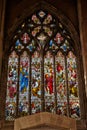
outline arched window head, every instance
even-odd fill
[[[7,84],[6,107],[6,113],[5,111],[6,120],[13,120],[16,118],[14,117],[24,116],[29,114],[33,114],[45,111],[58,114],[59,115],[69,116],[75,118],[80,118],[80,111],[79,98],[78,85],[77,62],[76,55],[75,57],[74,43],[69,33],[69,30],[67,31],[66,27],[62,24],[60,20],[52,15],[46,11],[42,10],[40,10],[28,17],[20,24],[11,40],[11,48],[8,60],[8,65]]]

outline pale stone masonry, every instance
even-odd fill
[[[46,112],[41,112],[43,113],[34,114],[36,115],[31,115],[19,118],[15,120],[14,125],[14,130],[77,130],[76,127],[76,120],[71,118],[58,115]]]

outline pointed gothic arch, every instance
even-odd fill
[[[80,85],[77,85],[81,87],[79,87],[80,103],[81,103],[80,108],[81,106],[81,117],[84,118],[85,118],[85,112],[84,114],[85,108],[85,101],[83,106],[82,103],[84,101],[80,101],[82,100],[83,100],[84,91],[82,93],[82,91],[84,87],[84,85],[83,76],[81,75],[82,71],[82,65],[79,63],[82,63],[81,50],[79,39],[78,35],[73,25],[68,19],[69,18],[65,18],[67,17],[65,16],[59,11],[50,5],[45,2],[42,1],[40,2],[24,12],[24,14],[15,22],[13,26],[8,33],[8,35],[6,39],[7,40],[8,38],[8,41],[5,42],[9,44],[8,45],[5,51],[7,54],[10,47],[11,50],[12,40],[12,39],[14,35],[17,28],[21,25],[22,25],[22,24],[24,20],[25,19],[29,16],[30,16],[39,10],[41,10],[45,12],[46,11],[52,15],[53,17],[54,15],[54,18],[59,20],[61,24],[62,25],[63,25],[65,29],[69,31],[69,34],[73,42],[74,46],[75,53],[77,60],[76,59],[77,65],[78,71],[77,69],[78,76],[78,80],[79,80],[78,84]],[[7,65],[7,61],[5,59],[5,61]],[[6,79],[5,80],[6,82]],[[43,98],[43,95],[42,96]]]

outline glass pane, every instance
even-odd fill
[[[56,52],[58,49],[58,47],[53,40],[50,40],[49,45],[49,49],[53,51],[54,52]]]
[[[54,40],[58,45],[62,43],[60,42],[62,42],[64,38],[62,37],[60,33],[57,33],[55,38],[54,39]]]
[[[57,114],[67,115],[66,108],[67,101],[66,92],[65,77],[65,62],[64,57],[61,52],[58,52],[55,59],[56,71],[56,84],[57,98]]]
[[[69,52],[67,59],[67,63],[68,75],[68,83],[69,91],[70,105],[71,113],[71,117],[75,118],[79,118],[80,116],[80,112],[79,101],[78,90],[78,86],[77,71],[76,58],[72,52]]]
[[[32,21],[36,24],[41,24],[41,23],[38,17],[34,14],[32,17]]]
[[[52,113],[55,112],[55,108],[54,93],[54,80],[53,82],[54,77],[53,64],[53,57],[49,51],[48,51],[44,57],[44,84],[45,98],[45,111],[52,112]]]
[[[46,15],[44,11],[41,10],[38,14],[41,18],[44,18],[45,14]]]
[[[29,37],[28,33],[25,32],[22,36],[21,39],[22,40],[24,44],[26,44],[30,41],[30,37]]]
[[[49,36],[51,37],[52,36],[52,32],[50,28],[45,26],[43,28],[44,30],[48,35]]]
[[[32,32],[32,36],[34,36],[34,38],[37,34],[38,33],[40,32],[41,26],[37,26],[39,27],[34,28]]]
[[[65,40],[62,46],[59,47],[65,52],[69,50],[70,48],[69,42],[66,40]]]
[[[52,20],[52,16],[49,14],[48,14],[43,23],[44,24],[50,24]]]
[[[10,56],[9,55],[8,64],[8,74],[7,85],[7,89],[6,104],[6,114],[5,112],[6,116],[6,120],[13,120],[15,118],[16,114],[16,104],[17,92],[17,88],[18,74],[18,57],[15,52],[12,52]]]
[[[23,115],[21,116],[26,115],[28,114],[28,106],[29,108],[28,103],[29,89],[29,58],[27,53],[25,52],[21,55],[20,60],[20,70],[19,85],[19,114],[20,116]]]
[[[19,39],[18,39],[15,44],[15,48],[19,53],[23,48],[24,50],[24,47],[21,43]]]
[[[34,40],[32,40],[28,46],[25,47],[31,52],[33,52],[36,48],[36,44]]]
[[[41,59],[40,55],[36,50],[32,56],[31,71],[31,75],[32,73],[31,78],[31,100],[32,114],[37,113],[41,111]]]

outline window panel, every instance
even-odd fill
[[[44,59],[44,84],[45,98],[45,110],[49,112],[54,112],[55,108],[54,104],[55,106],[54,95],[54,78],[53,63],[53,58],[52,54],[48,51],[45,56]]]
[[[6,120],[13,120],[15,118],[16,114],[16,105],[17,91],[18,76],[18,57],[16,53],[15,52],[14,50],[9,57],[8,62],[8,74],[7,85],[7,89],[6,104],[6,113],[5,111],[6,116]]]
[[[32,72],[31,77],[31,102],[32,114],[37,113],[41,111],[41,59],[40,55],[36,50],[32,56],[31,69],[31,74]]]
[[[65,62],[63,54],[60,52],[58,52],[55,59],[57,60],[55,60],[56,70],[56,84],[57,98],[57,111],[58,115],[59,113],[63,115],[64,115],[68,114],[66,112],[67,99],[67,97],[66,90],[67,92],[66,85],[66,79],[65,75],[66,77],[65,72]]]
[[[27,104],[29,104],[28,100],[29,96],[29,57],[27,53],[28,52],[24,52],[20,57],[20,68],[19,83],[19,115],[21,116],[29,114],[28,113],[29,105]]]
[[[70,51],[67,57],[67,66],[68,76],[68,80],[69,94],[70,105],[71,117],[78,118],[76,117],[80,117],[80,108],[79,103],[78,88],[78,84],[77,71],[76,58],[74,54],[72,54],[74,53]]]
[[[74,49],[73,45],[72,41],[73,41],[68,30],[66,30],[65,26],[62,24],[58,18],[57,19],[47,11],[40,10],[35,12],[29,17],[27,17],[17,29],[17,31],[14,35],[12,39],[14,45],[11,46],[11,50],[12,52],[13,53],[9,54],[8,63],[7,85],[6,108],[6,120],[12,120],[17,116],[23,116],[29,114],[34,114],[45,110],[45,111],[59,114],[60,115],[69,115],[69,112],[72,118],[79,118],[80,116],[80,109],[78,91],[78,84],[77,67],[76,58],[74,54],[73,55]]]

